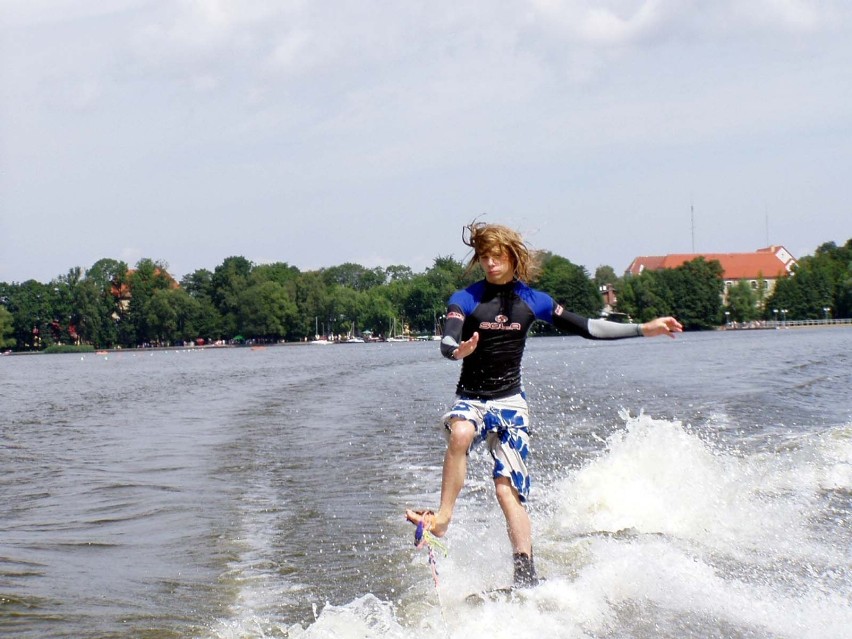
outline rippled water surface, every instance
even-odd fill
[[[852,615],[852,329],[823,329],[687,334],[678,338],[591,342],[575,338],[532,338],[525,359],[525,377],[534,417],[532,514],[538,567],[548,578],[544,585],[513,601],[469,606],[466,595],[510,581],[509,549],[483,453],[472,454],[469,478],[447,540],[449,556],[438,556],[441,585],[435,589],[424,554],[413,549],[404,507],[437,505],[444,444],[436,421],[452,397],[459,365],[440,358],[436,343],[408,343],[121,352],[99,355],[11,356],[0,359],[0,637],[59,637],[465,637],[849,637]]]

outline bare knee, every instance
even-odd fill
[[[448,447],[456,451],[463,451],[466,453],[473,441],[475,433],[475,427],[473,423],[468,420],[462,419],[454,419],[449,422],[447,427],[449,431]]]

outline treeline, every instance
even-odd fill
[[[256,265],[243,257],[229,257],[213,270],[199,269],[177,282],[168,272],[166,264],[145,258],[132,267],[113,259],[101,259],[87,270],[77,267],[47,283],[31,280],[21,283],[0,283],[0,347],[21,350],[40,350],[59,344],[86,344],[97,348],[130,347],[187,343],[302,341],[320,336],[361,335],[389,336],[392,331],[413,335],[432,334],[440,328],[449,295],[479,277],[482,273],[465,274],[465,265],[451,257],[439,257],[421,274],[404,265],[370,268],[350,263],[314,271],[302,271],[286,263]],[[598,291],[585,270],[558,256],[545,255],[542,279],[558,283],[554,290],[581,312],[594,315],[601,307]]]
[[[451,257],[438,257],[426,271],[417,274],[405,265],[370,268],[351,263],[305,272],[285,263],[255,265],[244,257],[229,257],[213,270],[199,269],[177,281],[168,273],[166,264],[145,258],[131,268],[122,261],[103,258],[86,270],[76,267],[45,284],[32,280],[21,283],[0,283],[0,349],[41,350],[59,344],[78,344],[101,348],[243,341],[304,341],[320,335],[370,334],[385,337],[405,329],[411,336],[439,331],[448,298],[453,291],[482,276],[477,270],[466,275],[464,264]],[[599,267],[593,277],[583,268],[558,255],[544,252],[540,277],[533,284],[579,314],[595,317],[603,308],[600,286],[613,283],[618,293],[616,312],[640,322],[669,313],[678,317],[688,329],[714,328],[724,321],[726,310],[731,321],[773,318],[773,309],[785,309],[787,319],[822,318],[829,307],[833,317],[852,317],[852,239],[843,248],[827,242],[814,255],[802,258],[794,276],[781,281],[767,298],[764,287],[741,282],[728,291],[728,306],[722,306],[723,279],[720,264],[697,259],[678,268],[619,278],[610,266]],[[552,333],[551,327],[536,325],[538,333]]]

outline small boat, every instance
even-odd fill
[[[355,324],[356,323],[352,322],[352,326],[346,338],[342,339],[340,343],[365,343],[365,340],[363,338],[359,337],[355,334]]]
[[[321,345],[326,345],[334,343],[324,335],[325,331],[325,326],[323,323],[323,335],[321,336],[319,332],[319,328],[318,317],[315,317],[315,339],[309,342],[310,344]]]
[[[390,333],[386,340],[388,342],[408,342],[409,338],[402,335],[398,333],[397,328],[397,322],[396,318],[392,318]]]

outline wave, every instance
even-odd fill
[[[397,566],[405,580],[398,598],[388,602],[369,592],[344,605],[315,604],[313,621],[295,625],[268,613],[244,607],[240,616],[222,622],[213,630],[213,637],[366,638],[458,637],[466,639],[513,637],[772,637],[845,639],[852,624],[852,535],[848,521],[852,504],[852,426],[834,427],[805,436],[787,437],[772,450],[746,451],[712,442],[677,421],[624,414],[625,426],[611,435],[595,457],[547,482],[533,511],[537,561],[547,580],[540,586],[503,602],[487,601],[472,607],[465,599],[473,592],[505,584],[511,576],[503,522],[493,502],[488,508],[462,506],[452,530],[450,556],[439,558],[440,587],[434,588],[423,555],[412,550],[410,565]]]

